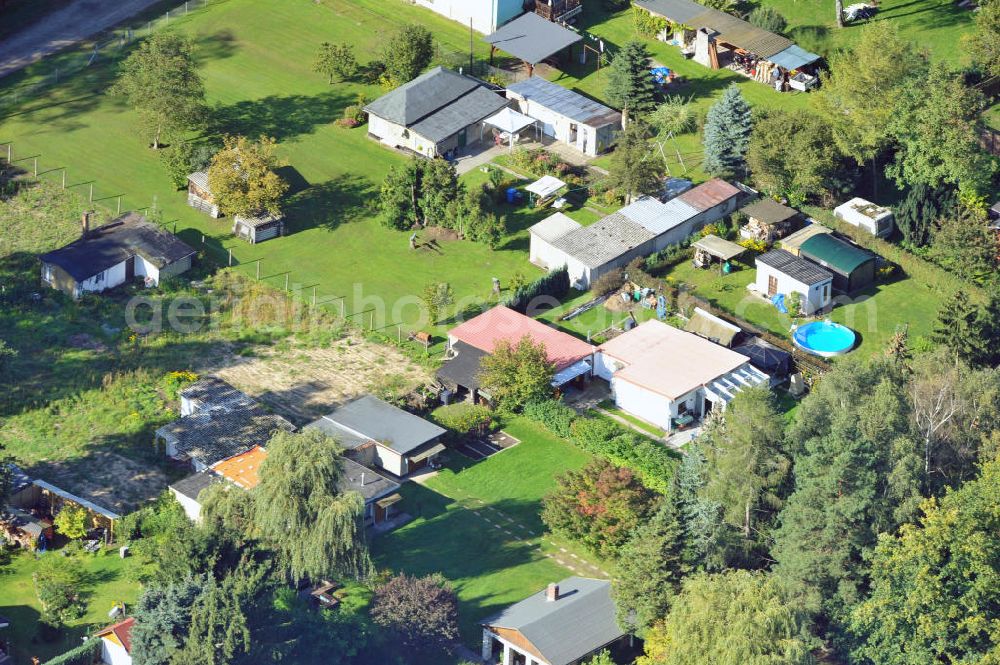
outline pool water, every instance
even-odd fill
[[[810,353],[823,357],[831,357],[844,354],[851,350],[856,342],[856,334],[850,329],[842,325],[828,321],[818,321],[805,324],[797,328],[792,336],[795,345]]]

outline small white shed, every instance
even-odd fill
[[[862,228],[870,233],[879,237],[888,237],[894,229],[894,215],[890,208],[878,205],[861,198],[857,197],[835,208],[834,215],[839,219],[854,226]]]
[[[235,216],[232,230],[233,234],[253,244],[269,239],[284,235],[285,225],[283,216],[264,213],[259,215],[245,217],[240,215]]]
[[[562,251],[554,247],[552,243],[566,235],[581,228],[581,224],[560,212],[558,212],[532,226],[529,230],[530,237],[529,260],[534,264],[547,270],[551,270],[563,266],[567,258]]]
[[[802,314],[810,315],[830,305],[833,275],[825,269],[804,259],[797,257],[782,249],[776,249],[756,257],[756,277],[754,288],[758,293],[770,299],[779,294],[785,296],[795,293],[800,294]]]

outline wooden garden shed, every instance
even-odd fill
[[[285,222],[283,216],[264,213],[256,216],[235,216],[232,230],[233,234],[253,244],[284,235],[285,231]]]
[[[741,212],[748,217],[748,222],[740,230],[741,237],[768,244],[785,237],[798,228],[802,222],[802,216],[800,212],[769,198],[764,198],[743,208]]]
[[[208,182],[208,174],[204,171],[198,171],[188,175],[188,192],[187,201],[188,205],[207,213],[214,218],[220,218],[222,214],[211,193]]]

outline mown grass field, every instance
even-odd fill
[[[448,466],[422,486],[411,482],[404,486],[402,509],[415,517],[413,522],[372,542],[377,565],[420,575],[439,571],[453,583],[460,600],[460,623],[463,641],[476,651],[481,636],[479,622],[491,614],[573,573],[545,554],[558,554],[550,539],[543,543],[540,535],[544,530],[539,517],[541,499],[554,485],[554,477],[567,470],[581,467],[590,459],[587,454],[523,418],[505,424],[504,430],[520,440],[520,444],[475,464],[453,451]],[[474,510],[509,529],[509,535],[486,522]],[[520,526],[504,521],[501,515],[509,517]]]
[[[104,550],[99,555],[81,555],[83,574],[82,596],[87,606],[87,612],[81,619],[71,622],[61,633],[57,640],[50,642],[40,639],[37,633],[37,624],[41,611],[32,577],[40,562],[33,553],[17,552],[12,556],[10,564],[0,569],[0,615],[11,620],[12,624],[3,637],[10,640],[14,647],[15,663],[31,663],[31,656],[37,656],[43,662],[78,645],[81,638],[109,624],[108,612],[115,603],[123,602],[130,607],[139,594],[139,586],[126,575],[132,559],[121,559],[115,550]],[[38,555],[43,557],[63,556],[59,550]]]

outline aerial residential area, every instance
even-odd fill
[[[0,665],[988,665],[1000,655],[1000,0],[166,0],[0,0]]]

